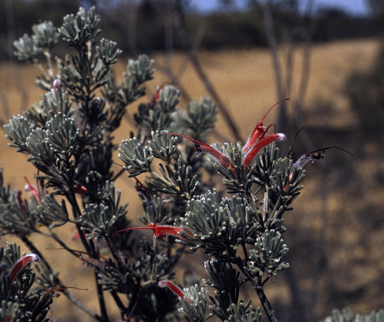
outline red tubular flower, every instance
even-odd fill
[[[83,186],[78,185],[80,184],[75,184],[73,188],[74,193],[76,193],[82,195],[85,193],[88,193],[88,190]]]
[[[230,168],[235,175],[236,173],[235,169],[229,158],[220,152],[205,143],[199,141],[186,136],[181,134],[173,133],[164,133],[160,135],[173,135],[182,137],[191,141],[194,145],[198,153],[204,152],[215,158],[219,164],[223,167],[227,169]]]
[[[28,177],[24,177],[27,183],[24,189],[27,191],[30,191],[34,196],[36,200],[39,205],[41,204],[39,194],[37,188],[33,185],[31,184],[27,178]]]
[[[268,145],[277,140],[280,141],[284,141],[286,138],[284,134],[280,133],[273,133],[275,134],[271,134],[264,138],[258,141],[245,156],[244,161],[244,169],[245,169],[250,165],[254,158],[260,151],[263,148]]]
[[[9,275],[11,285],[12,284],[15,278],[22,268],[26,266],[28,263],[33,262],[37,262],[39,259],[38,255],[31,253],[33,254],[28,254],[19,259],[10,270]]]
[[[242,150],[246,153],[243,161],[244,169],[245,169],[250,165],[254,158],[260,151],[264,147],[273,142],[277,140],[279,141],[283,141],[286,139],[285,135],[280,133],[276,133],[269,135],[265,137],[268,130],[272,126],[276,126],[272,123],[267,129],[263,124],[264,120],[268,114],[272,109],[274,107],[283,101],[289,100],[289,97],[278,102],[270,107],[269,109],[258,123],[252,132]],[[171,133],[164,133],[160,135],[173,135],[182,137],[192,141],[196,148],[197,152],[204,152],[215,158],[220,165],[228,170],[230,168],[236,176],[236,171],[234,166],[229,158],[222,153],[218,151],[210,146],[204,143],[191,138],[181,134]]]
[[[243,148],[243,151],[247,151],[259,140],[263,138],[265,134],[267,129],[263,126],[263,122],[266,117],[273,108],[274,107],[280,103],[286,100],[290,100],[287,98],[282,100],[281,100],[270,107],[263,117],[262,118],[257,124],[253,131],[252,132]]]
[[[160,239],[165,239],[167,235],[171,235],[178,238],[183,238],[178,234],[181,230],[182,231],[186,232],[188,235],[193,236],[192,234],[187,231],[186,231],[181,227],[176,227],[168,225],[157,225],[153,223],[147,223],[147,227],[137,227],[129,228],[118,231],[113,234],[113,236],[118,233],[125,231],[132,230],[146,229],[150,229],[154,230],[154,234],[153,237],[154,239],[158,237],[160,237]]]
[[[163,280],[158,282],[158,286],[164,288],[164,287],[168,287],[171,291],[181,298],[184,299],[186,298],[190,304],[194,304],[192,300],[175,284],[172,282],[168,280]]]

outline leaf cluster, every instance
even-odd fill
[[[353,315],[350,309],[348,307],[341,310],[335,309],[332,312],[332,316],[330,316],[321,321],[322,322],[375,322],[379,322],[384,321],[384,310],[381,310],[377,312],[373,311],[369,314],[365,315],[361,315],[359,314]]]
[[[45,292],[41,291],[32,292],[31,289],[36,279],[36,275],[29,264],[23,267],[19,272],[15,280],[11,283],[9,274],[11,269],[21,257],[20,250],[20,246],[15,244],[8,243],[5,249],[1,247],[0,250],[1,290],[0,295],[0,318],[2,321],[23,322],[31,321],[42,322],[46,322],[49,320],[46,316],[49,310],[53,300],[57,295],[54,291]]]

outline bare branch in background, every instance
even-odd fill
[[[277,96],[277,100],[279,101],[285,98],[286,94],[283,90],[282,69],[278,57],[278,47],[276,39],[274,32],[272,12],[270,7],[271,5],[270,1],[264,1],[261,3],[259,3],[262,9],[267,40],[272,60],[275,78],[276,90]],[[283,101],[279,106],[278,118],[276,123],[278,128],[283,132],[286,132],[287,120],[286,104]]]
[[[307,25],[304,19],[312,16],[315,0],[308,0],[304,9],[301,11],[299,1],[293,0],[288,2],[289,10],[296,25],[291,33],[286,34],[287,49],[283,60],[285,64],[281,64],[279,58],[280,46],[275,36],[273,15],[271,9],[273,2],[272,0],[256,1],[255,2],[262,10],[264,18],[264,24],[273,65],[277,95],[277,99],[283,99],[285,96],[290,97],[293,102],[295,119],[297,128],[301,128],[304,124],[302,107],[303,107],[309,81],[311,52],[312,47],[311,34],[318,21],[313,17],[310,21]],[[293,271],[286,273],[286,276],[291,293],[293,310],[297,321],[315,321],[315,308],[319,293],[318,287],[321,270],[321,262],[325,252],[326,233],[328,222],[328,206],[329,192],[326,178],[327,174],[326,169],[326,164],[320,164],[322,171],[324,180],[322,180],[319,188],[320,192],[322,205],[321,218],[322,225],[314,251],[316,255],[316,259],[313,270],[311,287],[309,291],[309,296],[302,296],[303,293]],[[286,132],[288,124],[288,116],[286,108],[286,104],[281,104],[279,110],[277,121],[277,125],[280,131]],[[295,68],[294,63],[296,55],[301,55],[302,63],[298,89],[294,92],[293,84],[294,80],[294,72]],[[314,147],[307,132],[300,136],[307,149],[312,150]],[[302,41],[301,48],[298,48],[298,38]],[[285,78],[283,79],[283,72],[285,70]]]
[[[218,107],[229,127],[236,141],[243,141],[239,132],[239,130],[232,117],[228,109],[222,100],[211,82],[201,66],[199,61],[195,52],[190,50],[191,46],[188,33],[185,24],[185,19],[180,0],[177,0],[175,6],[175,10],[176,14],[175,19],[175,26],[177,30],[184,49],[188,50],[190,54],[189,58],[193,66],[204,85],[206,89],[210,95],[216,103]]]

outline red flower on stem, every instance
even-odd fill
[[[171,235],[178,238],[183,238],[178,234],[181,230],[182,231],[186,232],[188,235],[193,236],[191,233],[185,230],[181,227],[176,227],[168,225],[159,225],[152,223],[147,223],[147,227],[134,227],[121,230],[114,233],[113,236],[118,233],[125,231],[131,230],[150,229],[154,230],[154,234],[153,237],[154,239],[158,237],[160,237],[160,239],[165,239],[167,235]]]
[[[270,107],[268,110],[262,118],[256,125],[243,148],[243,151],[248,151],[257,141],[262,139],[265,135],[268,129],[264,126],[263,127],[263,122],[266,117],[273,108],[274,107],[280,103],[286,100],[290,100],[287,98],[282,100],[281,100]]]
[[[243,152],[246,152],[243,162],[245,169],[250,165],[255,157],[260,151],[261,149],[275,141],[284,141],[286,138],[284,134],[280,133],[275,133],[265,136],[271,126],[276,126],[272,124],[266,128],[263,124],[264,120],[273,107],[285,100],[289,100],[289,97],[278,102],[271,107],[257,124],[252,132],[243,148]],[[215,158],[220,165],[228,170],[230,168],[236,176],[236,171],[234,166],[229,158],[222,153],[218,151],[210,146],[204,143],[194,139],[181,134],[173,133],[164,133],[160,135],[173,135],[182,137],[189,140],[193,142],[198,153],[204,152]]]
[[[194,303],[179,287],[171,281],[167,280],[163,280],[158,282],[158,286],[164,288],[164,287],[168,287],[171,291],[181,298],[184,299],[186,298],[190,304],[194,304]]]

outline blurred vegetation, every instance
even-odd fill
[[[381,42],[381,47],[378,53],[375,61],[368,70],[360,72],[355,71],[348,76],[344,90],[349,100],[351,107],[357,115],[360,121],[360,130],[364,131],[366,140],[376,143],[380,148],[384,140],[384,130],[383,126],[384,122],[384,2],[380,0],[367,0],[371,7],[376,25],[380,32]]]
[[[105,3],[101,1],[59,0],[2,0],[0,4],[0,40],[3,45],[0,49],[0,60],[7,58],[13,52],[12,42],[30,30],[30,26],[44,20],[53,22],[56,27],[62,23],[62,16],[75,11],[80,5],[87,7],[96,2],[103,21],[104,37],[112,39],[120,44],[124,53],[129,54],[140,52],[164,51],[171,45],[173,49],[183,49],[182,42],[177,36],[177,30],[166,30],[169,24],[169,14],[160,14],[166,10],[167,1],[118,1]],[[258,6],[251,6],[245,11],[232,11],[228,10],[207,14],[196,12],[184,0],[182,9],[185,15],[188,32],[193,38],[201,32],[203,36],[199,44],[203,49],[210,50],[225,48],[245,48],[267,46],[261,10]],[[364,18],[352,17],[337,9],[324,9],[316,13],[315,18],[316,23],[312,25],[312,41],[317,42],[364,37],[375,36],[379,33],[383,26],[381,17],[376,16]],[[276,34],[283,39],[288,29],[293,30],[298,27],[296,19],[290,14],[282,1],[273,7],[273,12],[275,19]],[[308,24],[314,18],[309,16],[304,19]],[[170,42],[168,38],[170,32],[173,34]]]
[[[373,137],[375,138],[374,142],[380,143],[384,142],[384,130],[383,126],[384,122],[384,38],[381,44],[381,49],[377,57],[375,62],[368,71],[360,72],[353,72],[348,78],[345,87],[345,92],[349,99],[351,106],[357,115],[360,121],[360,126],[364,131],[366,138],[371,141]]]
[[[2,0],[0,3],[0,43],[2,44],[0,47],[0,60],[4,60],[6,58],[10,58],[13,54],[13,49],[12,45],[13,41],[17,39],[24,34],[30,32],[30,26],[38,23],[42,21],[52,21],[56,27],[62,24],[63,15],[75,12],[79,9],[80,0],[6,0]]]

